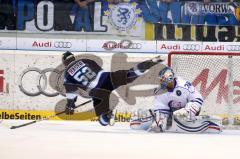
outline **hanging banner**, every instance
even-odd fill
[[[143,25],[143,20],[141,16],[141,10],[136,2],[123,3],[115,4],[110,4],[106,2],[96,2],[88,3],[87,8],[81,8],[76,4],[72,2],[61,2],[41,1],[37,3],[25,0],[18,0],[17,23],[17,30],[29,33],[55,33],[61,31],[61,33],[88,34],[105,34],[103,35],[111,34],[118,35],[141,36],[145,35],[143,33],[144,28]]]
[[[155,40],[179,41],[201,41],[218,42],[216,41],[223,42],[227,42],[240,41],[240,26],[216,26],[196,25],[187,25],[181,24],[177,25],[169,24],[155,24]]]

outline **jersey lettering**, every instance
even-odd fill
[[[68,69],[68,73],[72,76],[80,69],[84,66],[86,65],[81,61],[78,62]]]

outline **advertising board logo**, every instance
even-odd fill
[[[178,44],[160,44],[160,49],[163,50],[161,49],[168,50],[180,50],[181,46]]]
[[[0,94],[3,93],[4,89],[3,91],[4,83],[4,75],[3,77],[4,73],[4,70],[0,70]]]
[[[142,48],[142,44],[140,43],[132,43],[129,48],[130,49],[141,49]]]
[[[226,47],[223,45],[207,45],[205,46],[204,46],[203,50],[208,51],[221,51],[226,50],[224,48]]]
[[[199,87],[201,91],[199,92],[202,94],[203,98],[204,99],[208,98],[210,100],[215,100],[216,104],[229,103],[229,96],[230,92],[233,96],[233,98],[232,100],[233,104],[239,104],[240,102],[240,93],[239,89],[240,85],[240,81],[236,80],[231,82],[231,83],[226,84],[227,78],[228,78],[229,70],[227,69],[223,69],[217,74],[213,76],[212,77],[212,72],[216,72],[215,71],[214,69],[206,68],[200,71],[192,82],[192,85],[195,87]],[[232,92],[228,91],[230,86],[231,84],[233,87],[233,88]],[[212,96],[213,94],[214,96],[214,97]]]
[[[58,48],[70,48],[72,47],[72,43],[71,42],[63,41],[58,41],[54,42],[54,45],[53,43],[49,41],[45,42],[40,42],[34,41],[32,45],[32,47],[45,48],[53,48],[51,47]]]
[[[190,51],[199,51],[201,48],[202,47],[198,44],[184,44],[183,46],[183,50]]]
[[[238,51],[239,53],[240,49],[240,45],[228,45],[227,47],[227,51]]]
[[[32,43],[32,47],[36,47],[47,48],[51,48],[52,46],[52,42],[49,41],[45,42],[41,42],[35,41]]]
[[[70,42],[58,41],[54,43],[54,47],[57,48],[71,48],[72,47],[72,43]]]
[[[132,29],[135,29],[137,21],[138,21],[139,15],[141,12],[141,10],[136,8],[137,4],[138,3],[120,3],[116,5],[110,5],[108,10],[104,14],[108,16],[108,20],[111,25],[117,30],[122,31],[128,31]]]
[[[106,50],[121,49],[140,49],[142,48],[142,44],[140,43],[135,43],[130,40],[122,40],[122,41],[118,43],[118,42],[113,41],[109,41],[103,44],[102,48],[104,48]]]
[[[19,81],[19,87],[21,91],[25,94],[29,96],[37,96],[41,94],[50,97],[54,97],[59,95],[61,93],[53,89],[50,90],[48,84],[49,84],[49,80],[47,74],[48,73],[56,73],[58,78],[57,79],[56,84],[56,88],[59,89],[57,87],[60,81],[59,81],[61,76],[63,72],[56,69],[51,68],[47,68],[43,70],[37,69],[39,68],[28,68],[21,73]],[[35,80],[36,85],[32,86],[30,87],[32,88],[24,88],[28,86],[24,85],[24,82],[29,83],[29,80],[25,80],[25,76],[32,76],[31,72],[34,72],[38,74],[37,78]],[[32,83],[34,83],[33,81]],[[29,84],[27,85],[29,86]]]

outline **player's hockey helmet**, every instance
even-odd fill
[[[159,76],[160,80],[161,88],[164,89],[168,86],[168,84],[173,82],[175,78],[175,74],[171,68],[170,67],[166,67],[164,68],[159,72]]]
[[[75,58],[73,54],[71,52],[67,51],[68,52],[63,53],[62,58],[62,63],[66,66],[68,66],[71,62],[75,60]]]

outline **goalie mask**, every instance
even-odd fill
[[[71,62],[75,60],[75,58],[73,54],[70,52],[69,51],[65,52],[62,56],[62,63],[66,66],[68,66]]]
[[[175,78],[175,75],[173,71],[170,67],[166,67],[159,72],[159,76],[161,88],[162,89],[168,88],[167,87],[171,82],[172,84]]]

